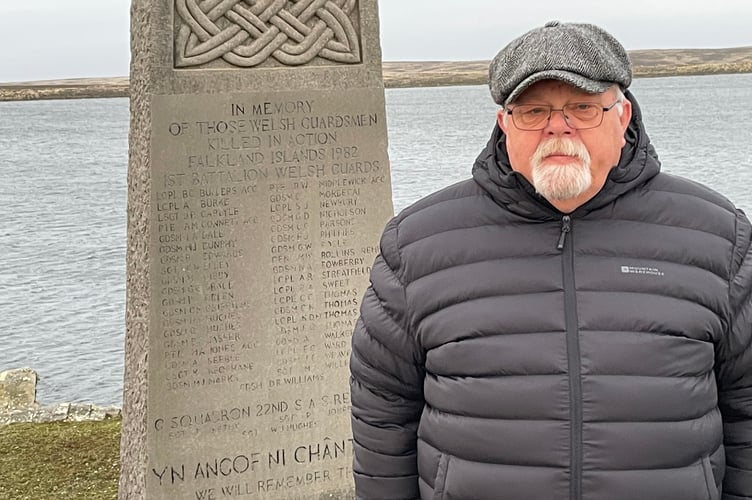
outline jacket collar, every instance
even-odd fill
[[[561,213],[546,200],[537,194],[531,184],[520,174],[512,170],[506,149],[506,136],[496,123],[488,144],[476,159],[473,169],[473,176],[476,182],[487,191],[496,203],[521,216],[538,220],[551,220],[561,218]],[[625,134],[626,143],[622,150],[619,163],[610,171],[603,188],[590,200],[573,212],[573,216],[583,216],[614,201],[619,197],[645,183],[660,171],[660,162],[645,130],[639,105],[631,92],[627,91],[625,95],[632,102],[632,118]]]

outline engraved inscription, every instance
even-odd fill
[[[287,0],[226,0],[222,1],[176,0],[175,5],[178,28],[175,44],[175,64],[177,68],[198,67],[222,58],[228,65],[238,67],[253,67],[261,65],[272,58],[284,66],[304,65],[318,58],[340,64],[355,64],[361,62],[359,34],[356,29],[358,10],[357,0]]]
[[[305,491],[313,485],[346,479],[353,473],[348,465],[333,465],[351,459],[352,439],[347,439],[336,441],[326,436],[321,442],[308,442],[293,444],[289,447],[272,449],[251,448],[232,455],[218,456],[202,456],[189,462],[160,464],[149,468],[149,479],[158,484],[159,488],[182,486],[193,493],[188,498],[203,499],[214,499],[243,496],[253,496],[257,498],[279,498],[279,494],[288,495],[292,492]],[[313,469],[301,470],[304,466],[313,466]]]
[[[305,93],[245,94],[206,99],[205,105],[186,110],[181,96],[156,99],[162,110],[180,110],[154,123],[159,136],[154,148],[152,215],[157,224],[152,234],[153,324],[159,336],[149,349],[151,395],[147,417],[149,447],[148,486],[155,500],[239,496],[262,498],[306,498],[306,490],[334,488],[350,475],[348,364],[351,337],[372,263],[378,251],[378,234],[391,213],[389,177],[382,102],[362,90],[351,90],[334,97],[313,90]]]

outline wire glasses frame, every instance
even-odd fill
[[[540,105],[536,104],[526,105],[517,105],[505,110],[507,114],[512,116],[512,121],[517,128],[524,131],[531,131],[542,130],[547,126],[554,111],[561,111],[565,121],[570,128],[578,130],[590,129],[598,127],[602,124],[604,113],[609,111],[622,101],[618,99],[613,103],[606,107],[596,103],[569,103],[560,108],[554,108],[549,105]]]

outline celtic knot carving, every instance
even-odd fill
[[[176,41],[176,67],[200,66],[221,58],[231,65],[242,67],[255,67],[274,57],[282,65],[293,66],[306,64],[317,58],[344,64],[359,63],[361,59],[359,38],[350,16],[356,14],[356,0],[176,0],[176,18],[180,24]]]

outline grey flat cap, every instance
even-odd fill
[[[530,31],[512,41],[497,54],[489,66],[489,85],[492,97],[497,104],[505,105],[513,101],[530,86],[539,80],[554,79],[563,81],[590,93],[600,93],[617,83],[625,90],[632,82],[632,67],[626,50],[616,39],[600,27],[590,24],[565,23],[550,21],[544,26]]]

